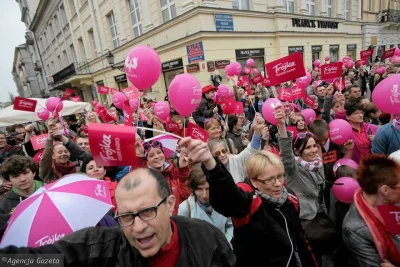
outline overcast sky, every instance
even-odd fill
[[[9,96],[8,92],[11,92],[15,95],[17,95],[17,89],[11,73],[14,56],[14,51],[15,47],[25,42],[25,24],[21,20],[21,14],[18,3],[14,0],[0,0],[0,60],[0,79],[1,83],[0,94],[0,102],[9,102]]]

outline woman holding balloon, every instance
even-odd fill
[[[400,202],[400,164],[384,155],[372,155],[361,160],[357,174],[357,178],[361,188],[357,190],[354,196],[354,205],[352,205],[343,222],[343,238],[345,243],[349,249],[355,266],[360,267],[368,266],[377,267],[384,266],[389,267],[396,266],[400,266],[400,241],[388,228],[383,219],[378,207],[383,206],[389,208],[393,207]]]

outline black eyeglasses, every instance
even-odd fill
[[[138,216],[141,220],[145,221],[149,221],[157,217],[157,211],[158,207],[169,197],[165,197],[155,206],[143,209],[136,213],[128,213],[122,214],[118,216],[115,216],[115,220],[117,221],[120,226],[124,227],[129,226],[133,224],[136,216],[137,217]]]
[[[256,178],[257,181],[266,185],[274,184],[276,180],[277,180],[282,183],[284,181],[285,177],[285,173],[282,173],[276,176],[270,177],[264,180],[259,180],[261,179]]]

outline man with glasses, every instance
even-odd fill
[[[118,185],[115,194],[118,212],[116,218],[121,228],[98,228],[92,227],[81,230],[72,234],[53,244],[37,248],[18,248],[11,246],[0,251],[1,254],[21,253],[38,255],[42,253],[63,254],[65,266],[91,266],[95,267],[102,266],[180,266],[184,267],[191,266],[236,266],[236,260],[228,242],[221,231],[205,221],[177,216],[171,216],[175,206],[175,197],[171,194],[165,178],[158,172],[148,169],[137,169],[125,176]]]

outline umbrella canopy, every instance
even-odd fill
[[[17,110],[13,110],[13,105],[8,107],[0,110],[0,127],[10,126],[11,125],[27,123],[36,121],[40,121],[40,120],[35,112],[29,112]],[[90,103],[84,102],[63,101],[64,106],[59,115],[65,116],[92,110]],[[41,108],[45,107],[45,103],[47,99],[35,98],[29,98],[37,101],[36,111]]]
[[[77,174],[71,174],[55,182],[39,188],[36,192],[19,204],[14,211],[10,219],[2,240],[0,244],[0,249],[12,245],[19,247],[22,246],[37,247],[54,243],[66,235],[86,227],[95,226],[113,206],[112,206],[109,188],[107,182],[91,178],[85,175]]]
[[[165,135],[159,135],[155,137],[151,138],[145,140],[145,142],[152,141],[158,141],[162,143],[163,149],[164,154],[166,158],[168,158],[172,156],[175,153],[178,141],[180,141],[178,139],[172,136],[164,134]]]

